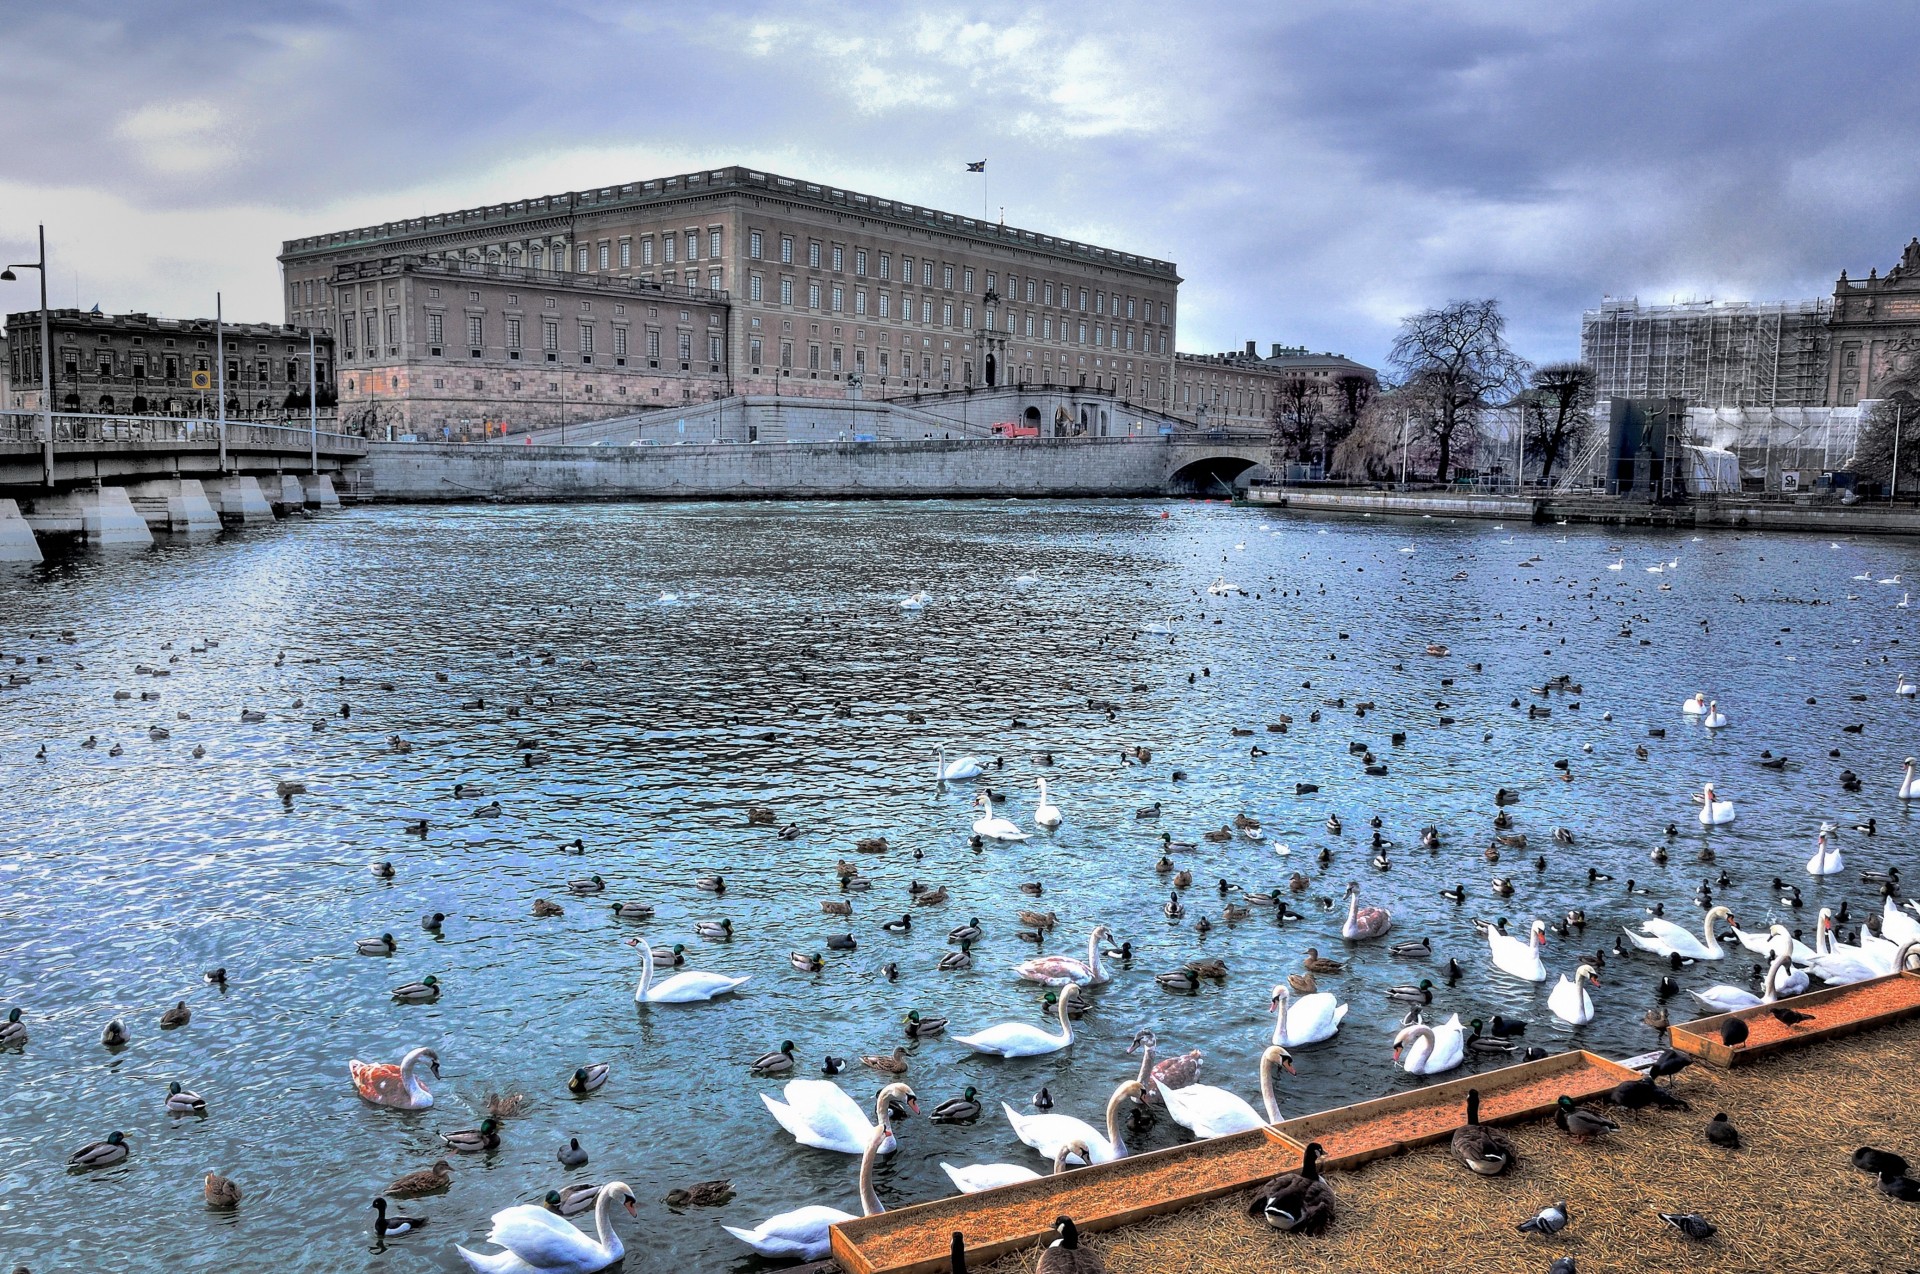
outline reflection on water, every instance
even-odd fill
[[[1012,981],[1019,880],[1041,880],[1062,924],[1046,950],[1076,953],[1099,921],[1135,948],[1065,1054],[1011,1063],[974,1058],[945,1038],[910,1043],[910,1080],[927,1106],[974,1084],[990,1112],[973,1128],[908,1121],[879,1189],[892,1206],[947,1192],[938,1162],[1032,1162],[997,1112],[1049,1085],[1061,1111],[1096,1119],[1142,1025],[1253,1101],[1270,986],[1311,947],[1342,953],[1334,900],[1349,879],[1395,912],[1395,937],[1433,937],[1433,963],[1393,959],[1383,943],[1347,948],[1348,971],[1321,980],[1354,1006],[1335,1041],[1301,1050],[1280,1098],[1295,1114],[1408,1084],[1388,1059],[1400,1009],[1381,993],[1457,957],[1468,972],[1434,1010],[1528,1018],[1527,1042],[1622,1055],[1652,1046],[1653,962],[1610,958],[1590,1027],[1556,1027],[1541,988],[1495,974],[1469,920],[1587,912],[1588,927],[1547,947],[1556,975],[1657,903],[1689,927],[1703,876],[1743,923],[1807,926],[1819,905],[1874,902],[1854,870],[1893,861],[1908,829],[1893,793],[1915,706],[1892,695],[1909,614],[1877,580],[1916,566],[1905,545],[1726,537],[1308,521],[1212,505],[919,503],[364,510],[177,549],[78,556],[0,576],[0,645],[30,682],[2,692],[0,771],[10,813],[0,830],[0,1005],[23,1005],[31,1043],[0,1058],[0,1224],[13,1258],[37,1267],[232,1269],[267,1251],[282,1270],[459,1269],[451,1244],[483,1238],[490,1213],[568,1180],[624,1178],[642,1198],[644,1246],[696,1269],[754,1266],[720,1229],[812,1201],[854,1207],[854,1159],[796,1148],[762,1108],[748,1062],[790,1038],[807,1076],[824,1057],[891,1052],[908,1009],[952,1018],[954,1032],[1040,1016],[1038,989]],[[458,1159],[450,1193],[418,1203],[433,1227],[369,1255],[369,1198],[387,1181],[438,1157],[438,1133],[475,1125],[487,1092],[529,1094],[496,1154]],[[985,756],[1002,812],[1031,831],[1035,778],[1046,776],[1066,823],[1021,845],[971,850],[969,789],[935,790],[934,750]],[[686,945],[693,967],[753,976],[733,999],[691,1007],[633,1005],[638,937]],[[433,1111],[404,1114],[361,1104],[345,1078],[346,1059],[392,1060],[423,1043],[444,1063]],[[1847,837],[1848,874],[1819,882],[1802,869],[1820,818],[1851,826],[1872,814],[1881,835]],[[1221,882],[1287,894],[1305,920],[1222,922]],[[1687,792],[1710,778],[1740,809],[1706,867]],[[1161,833],[1193,843],[1184,920],[1162,915]],[[68,1177],[65,1155],[116,1128],[135,1146],[125,1166]],[[1486,862],[1493,788],[1505,785],[1529,848]],[[1201,953],[1227,961],[1227,982],[1173,995],[1152,978]],[[728,1174],[740,1193],[727,1208],[669,1211],[668,1188]],[[970,973],[937,972],[947,930],[976,915],[986,930]],[[843,856],[873,880],[848,919],[821,913]],[[1733,725],[1710,737],[1676,711],[1696,688],[1720,700]],[[206,1210],[199,1181],[215,1168],[247,1190],[237,1214]],[[1268,843],[1203,839],[1243,811],[1262,819]],[[585,1061],[612,1064],[606,1088],[577,1100],[563,1085]],[[163,1113],[172,1078],[208,1098],[205,1119]],[[432,973],[446,988],[437,1004],[398,1005],[389,992]],[[1747,979],[1745,958],[1683,973],[1686,986]],[[391,959],[355,955],[355,940],[388,931],[399,945]],[[951,890],[943,907],[909,907],[911,881]],[[594,1156],[579,1174],[554,1160],[569,1135]],[[1373,815],[1395,845],[1378,871],[1367,845]],[[1775,874],[1802,885],[1802,911],[1775,903]],[[615,920],[613,901],[654,904],[652,923]],[[159,1013],[184,997],[192,1023],[162,1033]],[[1368,777],[1349,744],[1370,744],[1389,773]],[[116,1053],[98,1042],[115,1014],[133,1035]],[[568,878],[598,873],[605,896],[569,895]],[[841,1082],[864,1101],[878,1085],[858,1065]],[[724,918],[733,941],[698,938],[695,922]],[[1565,672],[1585,693],[1529,693]],[[788,965],[794,951],[827,957],[814,977]],[[1867,778],[1859,795],[1839,790],[1841,765]],[[1446,836],[1433,855],[1416,844],[1427,822]],[[536,896],[560,901],[563,917],[534,919]],[[752,803],[775,809],[774,827],[747,825]],[[1222,575],[1248,595],[1205,595]],[[880,927],[912,910],[910,934]]]

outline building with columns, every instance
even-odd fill
[[[462,436],[596,418],[736,393],[890,397],[1012,383],[1101,388],[1127,401],[1173,411],[1178,275],[1173,263],[744,167],[729,167],[415,218],[287,241],[280,255],[288,319],[336,335],[342,418],[368,414],[413,434]]]

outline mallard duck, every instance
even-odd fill
[[[498,1133],[496,1121],[490,1117],[482,1120],[478,1129],[462,1130],[442,1135],[443,1143],[450,1149],[460,1153],[486,1153],[498,1148],[501,1139]]]
[[[1433,997],[1433,984],[1430,979],[1422,979],[1417,985],[1407,984],[1397,985],[1389,988],[1385,992],[1387,999],[1420,1004],[1431,1004]]]
[[[895,1075],[906,1073],[909,1066],[905,1046],[898,1046],[891,1055],[861,1055],[859,1059],[862,1065],[881,1073]]]
[[[1288,974],[1287,979],[1289,987],[1295,994],[1303,996],[1318,993],[1317,981],[1312,973]]]
[[[545,898],[536,898],[532,905],[532,914],[536,917],[552,917],[564,915],[564,907]]]
[[[601,1187],[596,1183],[578,1183],[547,1191],[541,1204],[550,1212],[563,1217],[572,1217],[591,1210],[595,1205]]]
[[[1233,840],[1235,831],[1229,826],[1223,824],[1220,828],[1203,833],[1203,838],[1212,843],[1224,843]]]
[[[1016,912],[1016,918],[1022,923],[1042,931],[1049,931],[1058,926],[1057,914],[1051,911],[1044,913],[1024,909]]]
[[[217,1209],[230,1209],[236,1207],[243,1196],[242,1188],[231,1179],[211,1171],[205,1174],[203,1185],[203,1194],[208,1206]]]
[[[1470,1089],[1467,1094],[1465,1124],[1454,1132],[1450,1143],[1453,1155],[1478,1176],[1496,1176],[1506,1172],[1517,1159],[1510,1139],[1503,1131],[1481,1124],[1479,1117],[1480,1095],[1478,1089]]]
[[[763,1075],[776,1075],[790,1073],[795,1067],[794,1042],[786,1039],[778,1049],[761,1055],[752,1062],[751,1069]]]
[[[818,973],[824,969],[824,960],[819,954],[803,954],[797,953],[790,953],[788,958],[791,965],[797,970],[807,973]]]
[[[839,916],[852,916],[852,905],[850,901],[839,899],[821,900],[820,906],[823,914]]]
[[[977,941],[983,936],[983,930],[978,917],[972,917],[967,924],[957,926],[950,930],[946,940],[950,943],[970,942]]]
[[[87,1144],[71,1154],[67,1163],[70,1168],[92,1169],[110,1166],[125,1161],[131,1152],[121,1131],[110,1132],[105,1140]]]
[[[1162,908],[1163,914],[1170,919],[1178,919],[1184,917],[1187,908],[1181,902],[1177,892],[1172,892],[1169,900]]]
[[[655,915],[655,908],[651,905],[639,902],[615,902],[610,905],[611,912],[617,919],[640,921],[651,920]]]
[[[405,1003],[426,1003],[435,1001],[439,998],[442,989],[435,975],[430,974],[421,980],[397,987],[392,993],[393,1001]]]
[[[387,860],[378,860],[368,866],[371,874],[378,878],[385,879],[393,879],[396,875],[396,870],[391,862]]]
[[[841,886],[844,891],[851,892],[865,892],[872,890],[872,884],[869,878],[859,875],[855,875],[842,880]]]
[[[1344,970],[1344,962],[1320,956],[1316,947],[1308,947],[1302,965],[1309,971],[1315,973],[1338,973]]]
[[[747,807],[747,821],[749,825],[774,825],[777,821],[776,813],[771,807],[757,805]]]
[[[207,1113],[207,1104],[199,1094],[185,1089],[177,1080],[169,1083],[168,1092],[164,1100],[166,1110],[173,1114],[190,1114],[203,1115]]]
[[[855,847],[858,852],[871,853],[885,853],[890,845],[885,836],[862,838],[856,841]]]
[[[905,1032],[909,1038],[923,1038],[938,1035],[945,1031],[949,1019],[945,1017],[923,1017],[918,1010],[910,1010],[905,1019]]]
[[[1176,890],[1183,890],[1191,887],[1194,879],[1192,871],[1183,869],[1174,874],[1170,882]]]
[[[1192,992],[1198,989],[1201,977],[1190,968],[1184,967],[1180,969],[1158,974],[1155,979],[1158,984],[1166,989],[1184,992]]]
[[[1175,864],[1169,857],[1162,855],[1156,862],[1154,866],[1155,873],[1162,876],[1170,874],[1175,870]]]
[[[1251,906],[1228,903],[1223,905],[1222,915],[1225,922],[1232,923],[1248,919],[1252,914]]]
[[[425,1216],[388,1215],[388,1200],[383,1196],[375,1196],[371,1205],[376,1212],[374,1227],[377,1241],[383,1245],[387,1237],[409,1234],[422,1228],[429,1222]]]
[[[1030,896],[1038,897],[1044,894],[1044,883],[1039,881],[1031,881],[1029,882],[1021,882],[1018,887],[1021,893]]]
[[[734,1193],[730,1179],[716,1179],[696,1183],[688,1187],[670,1190],[663,1200],[669,1207],[703,1206],[719,1206],[729,1201]]]
[[[567,883],[567,887],[570,892],[581,895],[590,895],[603,892],[606,888],[606,883],[597,873],[587,877],[570,879]]]
[[[1562,1129],[1573,1135],[1576,1140],[1582,1142],[1618,1130],[1618,1124],[1588,1109],[1576,1106],[1571,1096],[1561,1095],[1556,1102],[1555,1122]]]
[[[1392,956],[1404,958],[1429,958],[1432,953],[1430,936],[1421,939],[1401,941],[1391,944],[1389,951]]]
[[[575,1069],[567,1084],[568,1090],[577,1095],[583,1095],[598,1090],[606,1083],[610,1070],[610,1063],[591,1063]]]
[[[558,1148],[556,1155],[557,1161],[570,1170],[575,1170],[586,1165],[589,1161],[589,1154],[580,1144],[578,1138],[570,1138],[567,1144]]]
[[[407,1198],[445,1191],[451,1185],[451,1165],[443,1159],[435,1162],[432,1167],[418,1170],[404,1175],[389,1184],[385,1191],[389,1196]]]
[[[191,1020],[191,1013],[183,999],[173,1007],[164,1011],[159,1022],[161,1029],[173,1029],[184,1026]]]
[[[1329,814],[1325,824],[1327,832],[1331,835],[1338,835],[1342,834],[1343,825],[1337,814]]]
[[[1040,1016],[1047,1018],[1057,1017],[1058,999],[1059,991],[1050,989],[1044,995],[1039,1008]],[[1068,1016],[1075,1020],[1082,1019],[1091,1007],[1084,998],[1077,996],[1069,1001]]]
[[[1487,1055],[1510,1054],[1517,1051],[1517,1046],[1503,1039],[1483,1035],[1484,1021],[1476,1018],[1469,1022],[1470,1033],[1465,1042],[1465,1047],[1469,1052]]]
[[[684,966],[687,962],[684,943],[676,943],[669,945],[650,946],[650,955],[657,966],[677,967]]]
[[[911,932],[912,923],[910,915],[904,913],[898,918],[882,922],[881,928],[890,933],[901,934]]]
[[[0,1048],[15,1048],[24,1046],[28,1038],[27,1028],[22,1021],[22,1009],[16,1006],[8,1010],[6,1021],[0,1024]]]
[[[102,1032],[101,1043],[108,1048],[118,1048],[123,1047],[128,1043],[129,1035],[122,1019],[116,1017],[109,1022]]]
[[[358,954],[372,956],[391,956],[398,948],[392,933],[383,933],[380,937],[360,939],[356,943],[356,950]]]
[[[1170,833],[1162,831],[1161,838],[1163,852],[1190,852],[1197,848],[1195,843],[1174,839]]]
[[[723,894],[726,890],[726,884],[723,876],[716,874],[707,874],[696,877],[695,888],[701,891]]]
[[[914,904],[928,906],[944,903],[949,900],[949,892],[945,885],[937,888],[924,891],[914,897]]]
[[[796,823],[789,823],[780,827],[776,833],[777,838],[787,842],[797,839],[802,832]]]
[[[1221,980],[1226,978],[1228,970],[1224,960],[1219,958],[1201,958],[1187,962],[1184,967],[1200,977]]]
[[[972,964],[971,941],[962,941],[959,950],[943,954],[937,963],[937,968],[942,971],[957,971],[970,968]]]
[[[695,924],[695,934],[703,938],[715,940],[730,940],[734,935],[730,918],[723,918],[716,921],[700,921]]]
[[[1288,884],[1289,891],[1296,893],[1304,892],[1311,886],[1311,880],[1304,873],[1296,872],[1290,876]]]

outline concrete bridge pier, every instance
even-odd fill
[[[216,533],[222,528],[220,520],[200,480],[171,478],[151,480],[130,484],[126,488],[130,501],[143,516],[150,527],[181,533]]]
[[[258,479],[251,475],[228,475],[215,481],[209,493],[222,521],[228,525],[271,525],[275,520],[273,508],[268,501]]]
[[[306,507],[312,509],[337,510],[342,506],[329,474],[311,474],[301,476],[299,480],[304,491]]]
[[[81,488],[34,499],[24,518],[38,535],[80,536],[92,545],[125,544],[152,545],[153,539],[146,521],[132,503],[126,490],[120,487],[104,486],[96,488]]]
[[[292,512],[303,510],[306,506],[306,496],[298,475],[282,473],[277,475],[264,476],[258,479],[264,495],[276,514],[283,517]]]
[[[10,499],[0,499],[0,562],[39,563],[43,558],[31,526],[21,514],[17,501]]]

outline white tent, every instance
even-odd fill
[[[1738,458],[1734,452],[1725,449],[1688,444],[1685,449],[1692,454],[1693,466],[1689,481],[1691,492],[1696,495],[1737,494],[1741,489],[1741,484]]]

